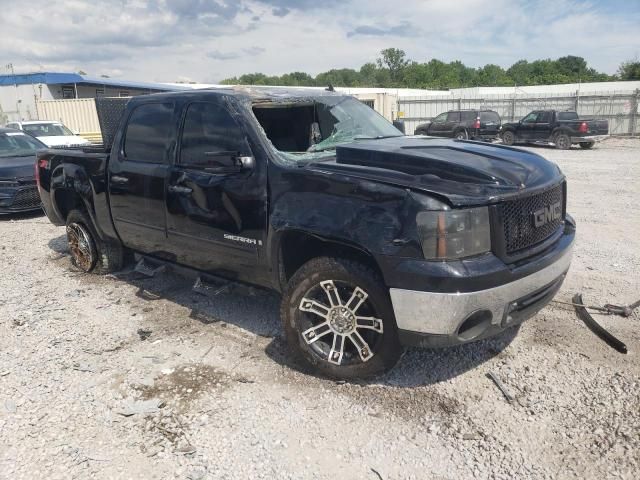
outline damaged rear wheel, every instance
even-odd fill
[[[66,226],[67,239],[73,265],[86,273],[92,273],[103,274],[121,270],[123,262],[123,250],[121,244],[114,242],[108,242],[101,239],[97,234],[90,218],[86,212],[79,210],[73,210],[67,215]]]
[[[94,242],[86,226],[81,223],[75,222],[71,222],[66,225],[67,238],[73,264],[81,270],[87,273],[92,271],[96,264],[97,260],[97,254]]]
[[[329,377],[346,379],[371,377],[385,372],[395,365],[403,351],[398,340],[397,328],[388,292],[378,274],[367,266],[350,260],[324,257],[308,261],[290,280],[288,289],[283,299],[281,312],[288,344],[295,354],[308,366]]]

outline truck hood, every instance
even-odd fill
[[[72,135],[74,136],[42,136],[36,137],[43,143],[50,147],[57,147],[64,146],[66,147],[80,145],[86,145],[90,143],[90,142],[83,138],[78,136]]]
[[[478,142],[407,136],[386,139],[359,141],[337,147],[335,159],[310,166],[327,172],[340,172],[365,179],[373,180],[427,192],[445,199],[455,206],[488,204],[521,194],[524,190],[531,191],[545,188],[562,180],[563,176],[559,168],[539,155],[524,150]]]
[[[34,155],[15,157],[0,157],[0,179],[27,179],[35,177],[34,169],[35,159],[36,161],[35,153]]]

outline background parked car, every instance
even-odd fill
[[[424,135],[455,138],[460,139],[473,139],[490,141],[498,138],[501,125],[501,118],[497,112],[489,110],[452,110],[439,115],[432,121],[419,125],[415,130],[415,135]]]
[[[518,143],[554,143],[557,149],[570,149],[572,144],[579,144],[581,148],[589,149],[598,141],[609,135],[608,119],[581,119],[575,111],[537,110],[531,112],[518,122],[503,124],[500,136],[504,144],[511,145]]]
[[[35,138],[20,131],[0,127],[0,214],[14,213],[41,209],[41,202],[35,179],[35,163],[37,150],[45,149],[46,145]]]
[[[73,132],[61,123],[54,121],[25,121],[23,122],[13,122],[7,124],[7,128],[11,128],[23,131],[37,138],[47,146],[52,147],[72,147],[90,145],[89,141],[81,137],[76,133]]]

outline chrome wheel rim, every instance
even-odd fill
[[[82,270],[86,272],[90,271],[95,264],[96,260],[95,250],[89,234],[83,226],[77,223],[73,223],[67,226],[67,236],[69,248],[75,264],[77,266]]]
[[[301,336],[304,341],[318,357],[334,365],[343,366],[367,362],[374,357],[376,348],[383,336],[383,321],[378,317],[368,295],[362,288],[343,282],[328,280],[319,283],[310,289],[301,300],[298,309],[301,314]]]
[[[503,142],[509,145],[513,143],[513,141],[512,134],[508,133],[507,133],[503,135]]]

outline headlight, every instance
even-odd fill
[[[488,207],[443,211],[425,211],[417,214],[417,225],[424,255],[426,259],[443,260],[459,259],[485,253],[491,250],[489,216]]]

